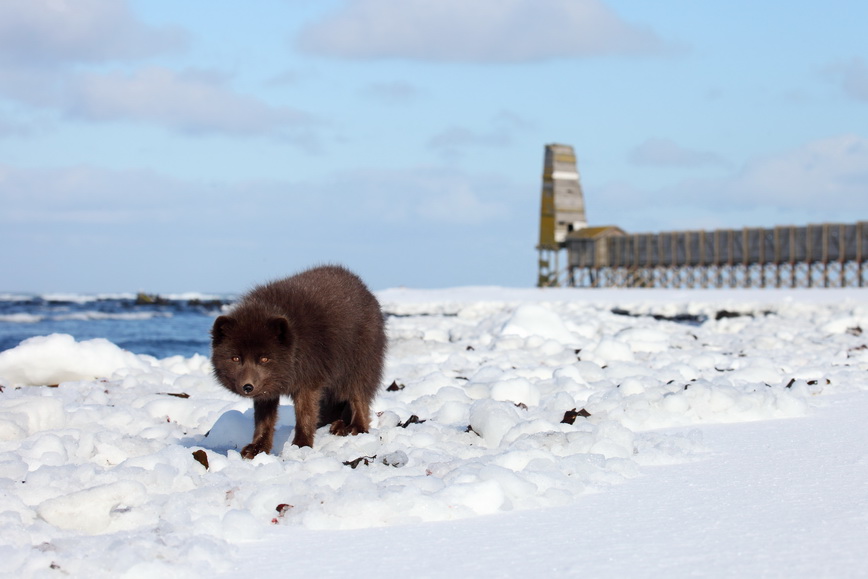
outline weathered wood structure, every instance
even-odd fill
[[[775,287],[868,287],[868,221],[852,224],[826,224],[733,230],[689,231],[642,234],[628,234],[615,231],[605,236],[572,235],[565,242],[568,258],[568,283],[575,286],[588,287],[663,287],[674,288]]]
[[[539,265],[538,286],[557,285],[560,252],[567,237],[572,232],[584,228],[587,224],[585,213],[584,202],[574,150],[570,145],[550,144],[545,147],[542,187],[539,242],[537,246],[539,253]]]
[[[706,288],[741,287],[868,287],[868,222],[798,226],[629,234],[616,226],[596,227],[587,225],[583,195],[573,147],[551,143],[545,149],[540,224],[538,286],[621,287]],[[565,276],[559,265],[560,252],[566,248],[567,256]]]

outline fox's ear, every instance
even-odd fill
[[[211,331],[212,343],[215,346],[222,342],[225,337],[229,334],[236,323],[234,319],[228,316],[219,316],[215,321]]]
[[[268,321],[268,327],[272,334],[272,335],[276,337],[279,343],[285,346],[289,346],[292,341],[292,334],[288,319],[284,317],[274,317]]]

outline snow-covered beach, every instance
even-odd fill
[[[236,450],[251,440],[251,406],[215,384],[207,356],[157,358],[129,353],[104,340],[76,341],[67,335],[38,336],[0,354],[0,572],[15,576],[274,576],[409,574],[417,576],[860,576],[868,566],[868,489],[868,294],[865,290],[633,291],[461,288],[450,290],[388,290],[377,293],[388,317],[390,347],[383,391],[375,402],[371,433],[339,439],[320,429],[313,450],[289,446],[293,416],[288,400],[284,402],[274,453],[245,462]]]

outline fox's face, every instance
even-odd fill
[[[271,373],[268,366],[273,363],[273,359],[268,353],[250,354],[229,350],[219,360],[215,360],[215,372],[218,378],[224,386],[242,396],[249,397],[255,397],[267,394],[272,391],[271,384]]]
[[[291,340],[287,320],[283,318],[273,318],[264,324],[244,324],[230,316],[219,316],[212,327],[212,362],[215,376],[224,387],[242,396],[252,398],[277,398],[281,392],[281,378],[286,376],[277,369],[286,363]]]

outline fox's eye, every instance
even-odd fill
[[[237,363],[239,363],[241,360],[240,356],[239,356],[236,355],[231,357],[231,361]]]
[[[260,359],[260,363],[264,364],[269,362],[270,360],[270,358],[266,356],[261,356]]]

